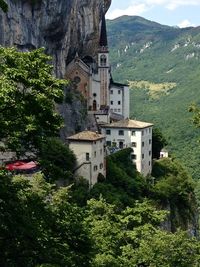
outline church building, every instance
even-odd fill
[[[93,114],[96,118],[97,122],[109,123],[117,118],[117,120],[129,117],[129,89],[127,85],[114,82],[111,75],[111,70],[109,60],[109,55],[107,37],[105,15],[103,14],[102,18],[98,54],[95,59],[89,56],[87,56],[81,59],[77,53],[75,58],[71,61],[67,67],[66,72],[66,78],[72,81],[75,87],[75,90],[78,90],[82,95],[86,101],[87,105],[88,114]]]

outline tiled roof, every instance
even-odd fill
[[[75,140],[90,141],[94,141],[99,140],[105,138],[105,136],[95,132],[89,131],[83,131],[81,132],[80,132],[74,135],[67,138],[70,142],[71,139],[72,141]]]
[[[152,123],[148,123],[146,122],[133,120],[129,119],[124,119],[126,120],[119,120],[121,121],[110,123],[112,124],[103,125],[102,128],[128,128],[141,129],[153,126],[153,124]]]

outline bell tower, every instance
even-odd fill
[[[107,33],[106,26],[105,13],[105,9],[103,5],[103,10],[101,23],[101,27],[99,43],[98,62],[98,67],[100,78],[100,108],[103,109],[108,107],[110,103],[109,98],[109,91],[110,73],[109,54],[108,48]]]

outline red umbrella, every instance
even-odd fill
[[[30,162],[16,161],[18,162],[11,163],[6,165],[6,169],[11,171],[14,170],[29,170],[38,166],[37,165],[35,162],[32,161]]]

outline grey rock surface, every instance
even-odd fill
[[[105,11],[109,8],[112,0],[7,0],[8,6],[7,14],[0,10],[0,45],[8,47],[13,46],[17,47],[19,50],[24,51],[41,47],[45,47],[47,54],[51,55],[53,59],[54,71],[55,75],[60,78],[64,77],[67,64],[71,61],[77,52],[81,58],[87,55],[95,56],[97,52],[98,46],[101,19],[105,3]],[[83,116],[85,107],[78,101],[74,101],[72,105],[64,104],[58,108],[64,119],[65,125],[61,135],[63,138],[76,131],[85,129],[87,126],[87,119]]]

